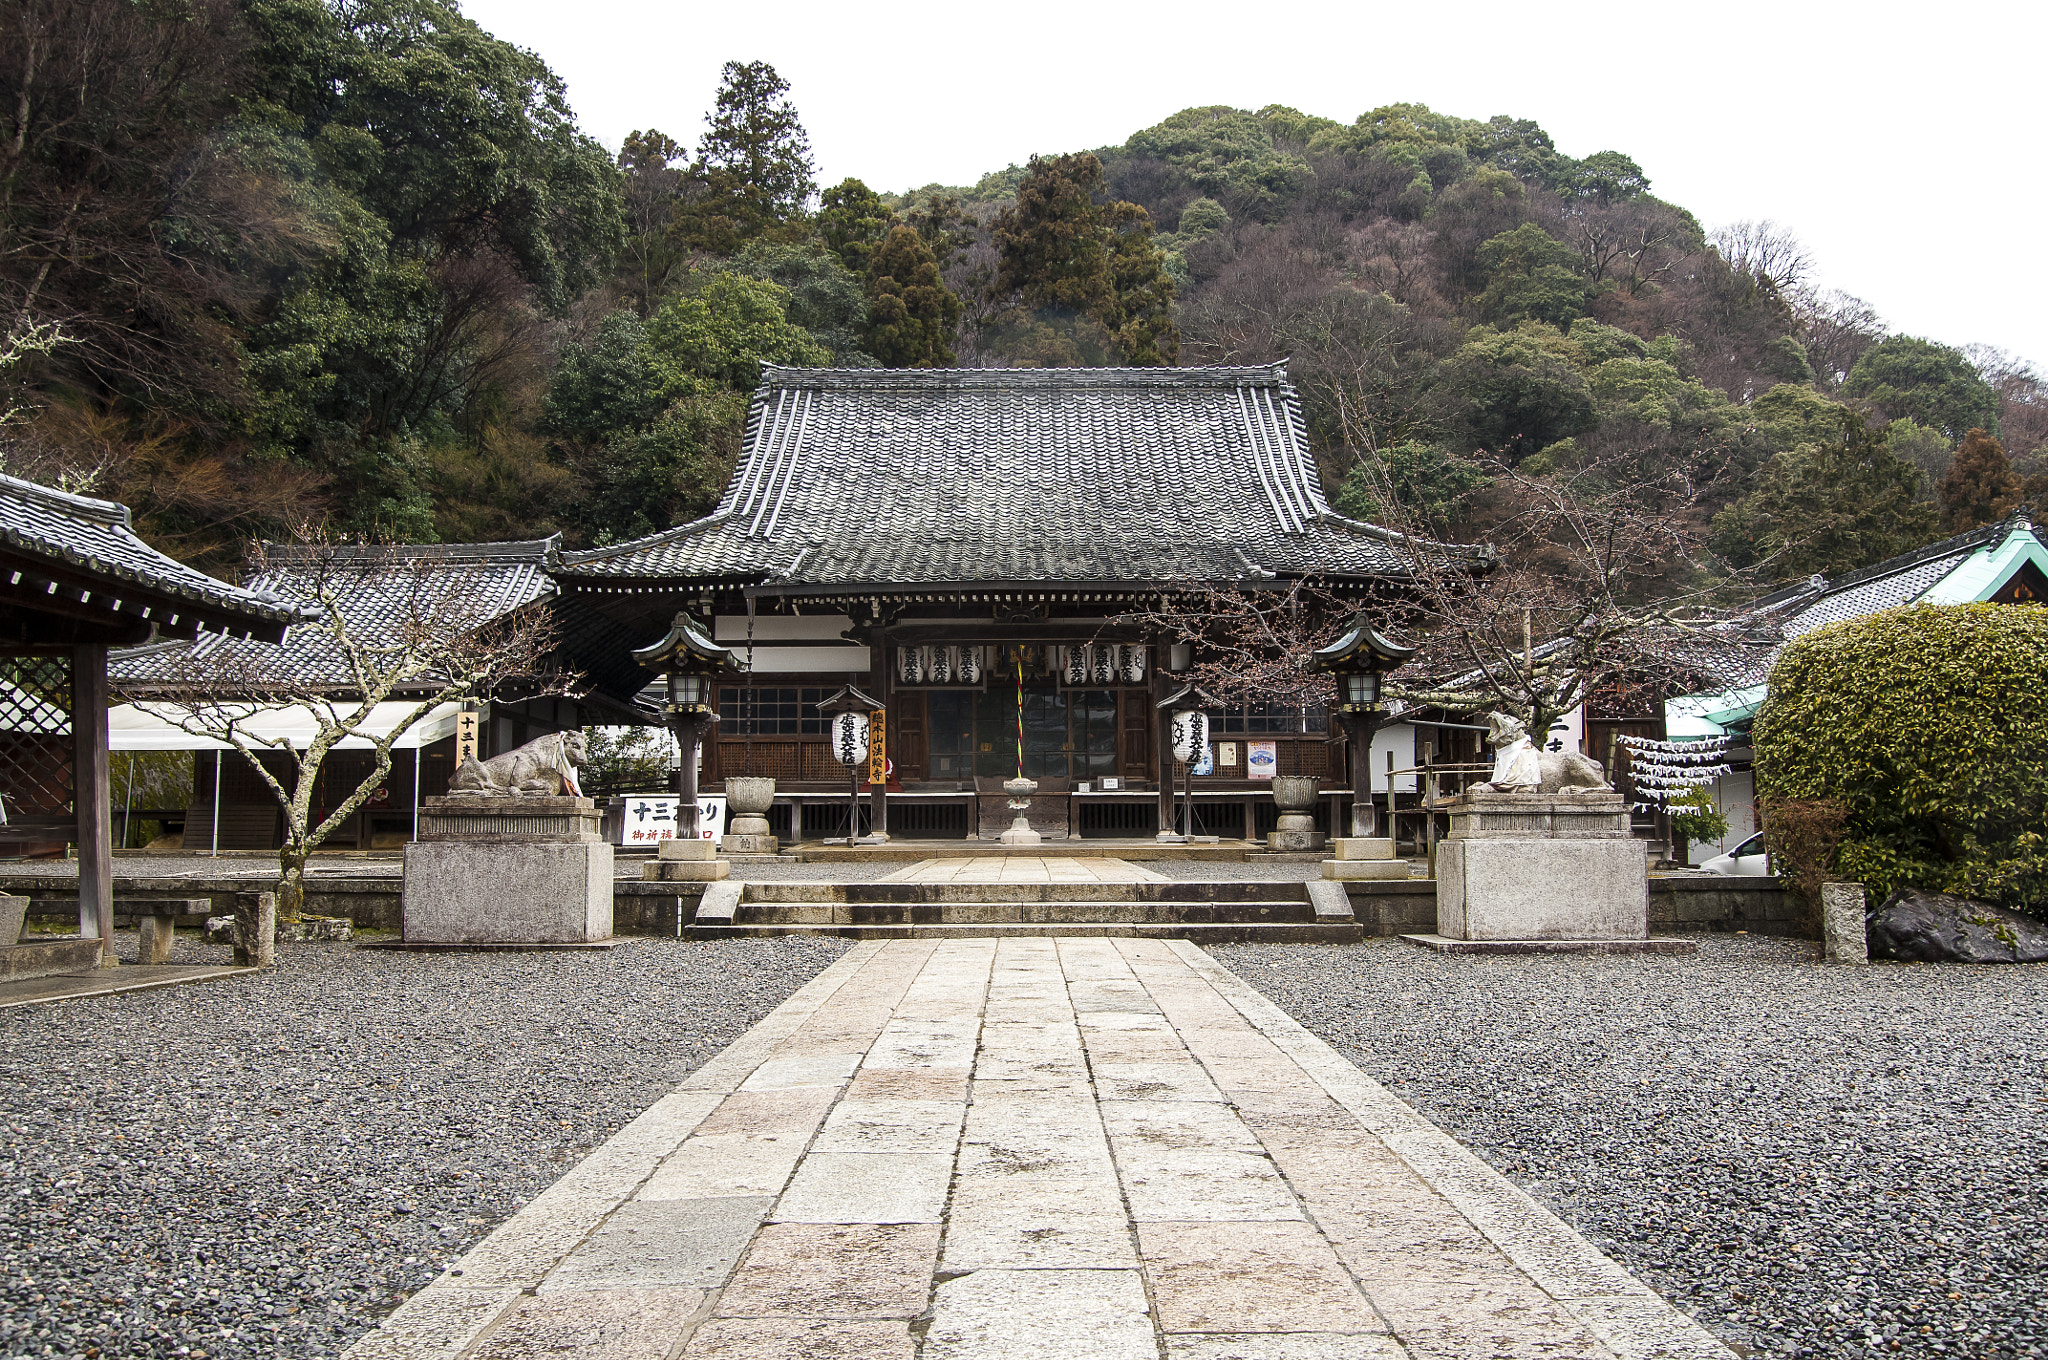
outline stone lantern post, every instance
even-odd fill
[[[1353,793],[1350,836],[1368,838],[1377,835],[1377,819],[1372,792],[1371,748],[1373,735],[1387,718],[1381,695],[1383,677],[1415,656],[1417,648],[1393,642],[1375,630],[1361,613],[1353,618],[1345,632],[1332,643],[1310,654],[1309,668],[1334,674],[1339,690],[1336,714],[1346,731],[1350,752]]]
[[[703,740],[716,719],[711,687],[719,675],[741,669],[731,650],[714,643],[686,613],[677,613],[669,633],[658,642],[632,652],[635,660],[644,668],[666,676],[668,693],[663,712],[666,723],[678,742],[681,766],[678,782],[677,838],[693,840],[698,839],[699,759]]]

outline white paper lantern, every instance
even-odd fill
[[[1092,656],[1092,675],[1095,685],[1105,686],[1114,682],[1118,668],[1118,649],[1116,645],[1106,645],[1091,648]]]
[[[865,763],[869,755],[869,721],[866,714],[855,712],[843,712],[833,716],[830,731],[830,744],[834,756],[841,765],[856,766]]]
[[[1184,711],[1174,715],[1171,725],[1171,742],[1173,758],[1181,764],[1196,764],[1208,747],[1209,725],[1207,714],[1197,711]]]
[[[928,673],[929,684],[937,685],[949,685],[956,668],[957,648],[952,646],[938,646],[931,649],[931,663]]]
[[[981,658],[982,650],[978,645],[959,648],[957,673],[959,682],[966,685],[977,685],[981,682],[983,668]]]
[[[923,669],[919,649],[911,647],[901,647],[899,651],[899,678],[905,685],[917,685],[923,683]]]
[[[1124,682],[1128,684],[1137,684],[1143,681],[1146,669],[1146,646],[1131,645],[1122,648],[1122,662],[1121,675]]]
[[[1071,646],[1066,649],[1066,664],[1064,669],[1065,683],[1070,687],[1078,687],[1087,684],[1089,673],[1089,648],[1082,646]]]

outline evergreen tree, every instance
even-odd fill
[[[849,178],[823,192],[816,220],[818,231],[827,248],[837,255],[846,269],[855,274],[866,274],[870,255],[889,232],[892,215],[886,203],[859,179]]]
[[[1946,532],[1957,533],[2004,519],[2024,498],[2024,486],[2001,444],[1981,429],[1972,428],[1951,461],[1939,491],[1942,527]]]
[[[1766,564],[1772,577],[1782,581],[1854,570],[1923,546],[1935,536],[1935,507],[1920,499],[1921,473],[1889,450],[1881,430],[1870,429],[1853,412],[1843,411],[1839,438],[1820,445],[1807,444],[1776,456],[1762,469],[1757,490],[1713,517],[1714,546],[1738,568]]]
[[[883,364],[890,367],[943,367],[955,362],[950,342],[963,309],[961,301],[943,283],[935,257],[917,231],[907,226],[896,226],[872,256],[870,272],[868,348]]]
[[[767,62],[727,62],[713,111],[707,116],[708,128],[699,143],[698,157],[707,172],[722,172],[730,178],[730,190],[751,201],[765,216],[781,222],[800,214],[816,191],[815,166],[806,134],[793,103],[786,96],[790,87]]]
[[[1094,200],[1103,187],[1103,168],[1095,155],[1081,154],[1033,160],[1012,205],[1000,213],[993,229],[999,254],[990,298],[999,304],[1009,302],[1003,321],[1018,349],[1044,364],[1119,362],[1140,365],[1172,364],[1178,353],[1178,333],[1170,314],[1175,291],[1163,255],[1153,243],[1150,215],[1139,205],[1120,202],[1102,206]]]

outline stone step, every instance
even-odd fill
[[[845,884],[771,881],[746,883],[743,900],[748,903],[857,903],[902,904],[978,902],[1033,903],[1066,902],[1196,903],[1227,902],[1299,903],[1307,900],[1302,882],[1196,882],[1130,883],[1080,882],[944,883],[878,882]]]
[[[842,925],[964,924],[1039,924],[1128,923],[1133,924],[1314,922],[1318,916],[1309,901],[1242,901],[1142,902],[1105,900],[1097,901],[965,901],[894,903],[744,903],[736,914],[736,924]]]
[[[692,926],[687,933],[690,938],[708,939],[794,935],[864,940],[1032,937],[1118,937],[1186,940],[1200,944],[1253,943],[1343,943],[1361,940],[1364,934],[1355,922],[1347,925],[1282,922],[1162,922],[1110,921],[1081,923],[911,924],[886,925],[872,924],[822,925],[743,924],[727,926]]]

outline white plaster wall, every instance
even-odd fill
[[[1721,776],[1712,788],[1716,805],[1728,820],[1730,829],[1727,836],[1719,843],[1689,843],[1687,860],[1695,865],[1731,850],[1758,829],[1754,803],[1754,775],[1746,771]]]
[[[1372,743],[1371,766],[1373,774],[1372,790],[1379,795],[1388,792],[1388,754],[1393,754],[1395,770],[1412,769],[1416,763],[1416,727],[1407,723],[1395,723],[1380,728],[1374,734]],[[1394,791],[1400,793],[1416,792],[1416,776],[1397,774],[1394,778]]]

